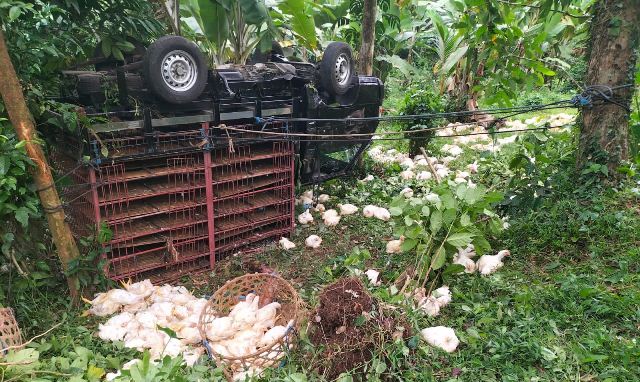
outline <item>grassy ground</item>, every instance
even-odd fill
[[[418,337],[381,346],[369,367],[366,380],[442,381],[640,381],[640,275],[640,210],[638,196],[628,190],[634,183],[627,182],[610,186],[578,187],[570,159],[558,159],[567,147],[548,144],[543,154],[552,159],[533,175],[542,177],[539,181],[553,180],[553,189],[535,209],[504,206],[502,213],[510,216],[510,227],[501,235],[491,239],[494,249],[509,248],[512,253],[503,269],[491,277],[457,275],[450,283],[454,300],[438,317],[430,318],[411,312],[395,312],[409,319],[415,329],[439,325],[455,328],[461,344],[456,352],[449,354],[425,345]],[[250,258],[234,257],[220,262],[215,272],[183,281],[199,294],[208,295],[228,279],[252,270],[252,263],[260,262],[272,267],[294,284],[310,307],[316,304],[318,290],[355,268],[365,269],[372,267],[382,271],[383,286],[370,288],[373,294],[384,301],[388,285],[414,260],[407,256],[389,256],[384,251],[386,241],[392,237],[392,228],[389,224],[355,215],[343,218],[338,227],[330,228],[315,224],[308,228],[298,227],[292,239],[299,247],[286,252],[273,246]],[[29,346],[39,352],[40,366],[20,374],[0,367],[0,380],[97,381],[108,371],[139,355],[119,344],[105,343],[94,336],[98,320],[80,317],[81,308],[70,306],[61,292],[59,275],[43,272],[40,278],[25,280],[14,277],[2,279],[4,298],[15,310],[27,338],[40,333],[58,323],[63,323],[42,339],[38,339]],[[331,207],[340,202],[351,202],[361,207],[368,203],[386,205],[405,185],[388,175],[399,172],[398,168],[380,168],[366,161],[366,173],[376,174],[375,182],[364,184],[353,179],[334,181],[321,187],[332,196]],[[319,351],[311,346],[303,333],[298,353],[284,367],[264,376],[263,381],[293,381],[322,380],[314,371],[313,354]],[[477,179],[507,191],[518,186],[527,189],[528,178],[520,185],[509,180],[518,175],[507,166],[519,149],[513,148],[496,155],[484,155],[480,162],[488,169]],[[203,365],[190,369],[164,365],[165,374],[141,380],[168,381],[214,380],[220,378],[206,360]],[[323,237],[322,246],[314,251],[303,248],[304,238],[313,233]],[[478,158],[476,154],[467,152],[452,166],[460,168]],[[430,148],[434,153],[443,142],[435,143]]]

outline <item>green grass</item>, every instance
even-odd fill
[[[453,327],[462,342],[456,352],[448,354],[425,345],[417,336],[406,342],[389,343],[378,349],[374,365],[386,364],[383,375],[387,380],[434,381],[640,381],[640,210],[638,197],[628,192],[629,184],[601,185],[588,189],[578,187],[571,160],[556,160],[572,147],[558,138],[545,146],[545,154],[551,159],[542,174],[552,174],[554,189],[536,209],[505,209],[510,218],[510,228],[491,240],[494,249],[509,248],[512,253],[499,272],[489,277],[461,274],[449,281],[454,300],[438,317],[430,318],[412,312],[396,311],[414,324],[414,331],[429,326],[443,325]],[[14,307],[25,337],[29,338],[62,321],[61,326],[29,346],[41,351],[38,377],[48,381],[99,380],[91,377],[97,368],[110,371],[138,354],[117,344],[105,343],[94,336],[99,319],[80,317],[82,308],[68,305],[61,277],[53,271],[28,282],[14,275],[2,274],[2,303]],[[372,267],[382,271],[383,286],[371,290],[376,297],[386,299],[386,287],[414,260],[407,256],[390,256],[385,253],[385,243],[393,236],[390,224],[356,215],[344,217],[337,227],[327,228],[317,223],[322,219],[315,213],[315,223],[309,227],[298,226],[292,239],[298,245],[294,250],[284,251],[273,245],[253,258],[272,267],[293,283],[310,307],[315,306],[318,292],[323,286],[347,273],[356,247],[369,252],[370,258],[354,265],[362,270]],[[405,182],[388,179],[388,175],[399,172],[399,168],[382,168],[365,159],[365,167],[358,176],[373,172],[377,180],[365,184],[353,179],[342,179],[324,184],[321,188],[333,197],[326,208],[335,207],[338,202],[351,202],[361,207],[367,204],[386,205],[405,186]],[[506,192],[512,174],[507,165],[519,148],[509,148],[499,153],[478,158],[473,152],[466,152],[450,166],[459,169],[477,158],[490,171],[480,173],[484,182]],[[267,373],[262,381],[294,381],[319,380],[308,360],[318,351],[307,342],[303,332],[299,350],[284,367]],[[248,271],[246,259],[233,257],[220,262],[209,276],[182,280],[200,295],[209,295],[227,280]],[[209,362],[195,369],[180,369],[177,374],[186,380],[216,380]],[[304,249],[304,238],[315,233],[324,238],[321,247],[315,250]],[[436,140],[428,147],[434,153],[447,140]],[[36,375],[25,374],[21,380],[32,380]],[[394,142],[384,143],[388,147],[403,147]],[[377,380],[374,372],[367,380]],[[79,364],[68,365],[79,358]]]

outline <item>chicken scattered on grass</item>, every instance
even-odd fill
[[[396,240],[392,240],[386,243],[386,253],[389,254],[395,254],[400,253],[402,252],[401,247],[403,243],[405,238],[404,236],[400,236],[400,238]]]
[[[313,217],[309,211],[308,208],[307,210],[298,216],[298,222],[303,225],[306,225],[313,221]]]
[[[440,348],[450,353],[456,350],[459,344],[459,340],[456,335],[453,329],[449,327],[439,326],[422,329],[420,333],[423,338],[429,345]]]
[[[407,187],[400,191],[400,195],[406,198],[411,198],[414,196],[414,192],[411,188]]]
[[[287,250],[292,249],[296,247],[296,244],[284,237],[282,237],[279,242],[280,246],[284,249]]]
[[[338,204],[337,206],[340,210],[340,215],[350,215],[354,214],[358,211],[358,207],[352,204]]]
[[[495,255],[484,255],[479,258],[477,262],[477,268],[481,275],[485,276],[491,274],[495,272],[503,266],[503,262],[502,261],[505,257],[510,255],[510,251],[506,250],[501,250]]]
[[[321,238],[317,235],[311,235],[305,239],[305,244],[307,247],[315,249],[319,247],[322,242],[322,238]]]

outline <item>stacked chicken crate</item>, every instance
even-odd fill
[[[216,261],[231,254],[289,234],[293,227],[294,156],[292,142],[286,139],[264,140],[260,134],[244,133],[222,134],[222,130],[210,128],[209,122],[177,124],[165,123],[161,129],[144,132],[138,128],[104,132],[98,125],[83,137],[65,137],[53,145],[52,161],[60,177],[59,186],[70,224],[78,238],[99,232],[106,239],[104,243],[105,273],[114,280],[148,278],[155,282],[174,280],[188,274],[212,269]],[[263,129],[258,125],[245,124],[233,126],[245,130]],[[73,154],[88,152],[89,162]],[[275,124],[268,129],[282,131],[282,126]]]

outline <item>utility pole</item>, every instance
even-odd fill
[[[26,152],[35,165],[32,169],[32,174],[54,243],[56,247],[63,269],[67,269],[69,261],[79,256],[79,252],[69,227],[65,220],[65,216],[54,182],[49,165],[42,149],[38,142],[33,118],[26,104],[20,83],[10,58],[2,29],[0,28],[0,77],[0,93],[12,124],[16,132],[18,139],[25,141]],[[78,293],[75,278],[67,278],[72,300],[77,301]]]

